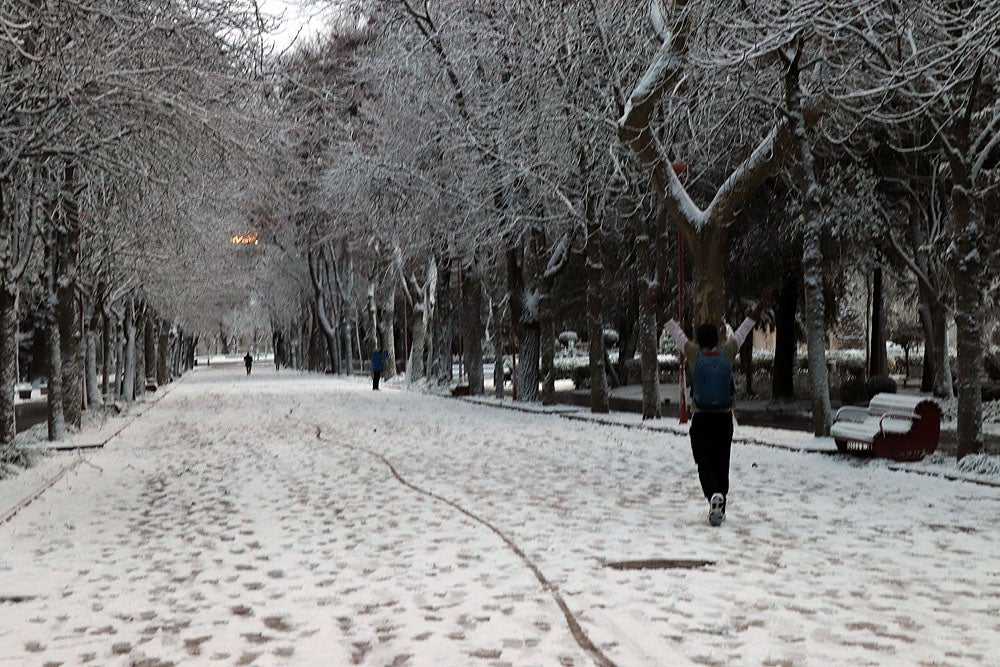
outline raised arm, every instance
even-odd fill
[[[759,301],[755,307],[747,316],[734,333],[733,336],[738,346],[742,346],[747,337],[753,329],[756,323],[760,318],[762,311],[770,305],[771,297],[773,291],[771,287],[767,287],[763,291]]]

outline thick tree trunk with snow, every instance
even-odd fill
[[[135,324],[135,342],[134,385],[135,399],[139,399],[144,395],[145,389],[145,380],[147,376],[146,361],[146,340],[147,322],[149,317],[148,308],[144,305],[137,314]]]
[[[432,260],[428,262],[427,275],[423,285],[417,285],[414,281],[414,287],[419,287],[419,294],[420,300],[414,304],[413,321],[411,327],[412,337],[407,370],[407,381],[411,383],[416,382],[426,377],[427,373],[429,356],[428,349],[429,344],[428,335],[433,317],[434,301],[433,297],[436,292],[437,272],[436,263]]]
[[[658,350],[658,330],[655,312],[645,301],[645,296],[650,288],[657,284],[657,272],[654,259],[655,247],[649,230],[641,230],[636,239],[639,263],[638,271],[643,278],[643,287],[641,291],[637,329],[638,345],[640,356],[642,395],[642,419],[659,419],[662,415],[659,379]],[[652,235],[657,235],[654,227]]]
[[[170,373],[170,367],[168,363],[168,356],[170,349],[170,324],[163,320],[158,320],[158,326],[155,332],[157,336],[157,353],[156,368],[155,372],[157,385],[162,386],[169,383],[172,379]]]
[[[937,397],[954,398],[946,338],[948,317],[947,308],[941,302],[934,284],[939,284],[945,276],[937,276],[936,264],[931,259],[927,234],[918,215],[911,215],[908,230],[908,237],[913,256],[913,265],[916,269],[918,292],[918,311],[920,323],[924,334],[924,365],[921,392],[932,392]]]
[[[540,342],[541,336],[541,328],[537,317],[527,307],[524,314],[530,319],[522,320],[521,327],[519,358],[517,364],[517,374],[518,402],[539,402],[539,369],[541,350]]]
[[[63,406],[64,415],[67,425],[79,428],[82,423],[83,381],[83,350],[78,307],[73,289],[58,289],[59,296],[56,313],[62,357],[61,363]]]
[[[704,227],[697,236],[685,235],[690,253],[692,276],[695,326],[705,323],[721,323],[724,319],[726,308],[726,287],[725,283],[728,234],[728,226],[717,225]]]
[[[379,323],[379,337],[381,349],[387,355],[383,367],[383,379],[388,379],[396,376],[396,353],[395,328],[395,307],[396,293],[394,281],[387,280],[381,291],[382,295],[381,316]]]
[[[144,358],[144,379],[147,383],[152,382],[156,382],[156,372],[159,355],[158,354],[158,318],[147,311],[147,315],[144,324],[143,348]]]
[[[823,221],[820,200],[820,187],[816,177],[813,154],[809,143],[802,101],[802,93],[799,75],[799,51],[787,61],[788,67],[785,76],[785,98],[798,151],[799,161],[797,168],[804,230],[803,249],[803,269],[805,289],[808,362],[812,394],[811,398],[814,434],[818,436],[828,435],[833,421],[826,356],[826,334],[823,286],[823,259],[821,241]]]
[[[376,286],[373,274],[369,279],[367,290],[366,305],[366,309],[365,344],[371,350],[376,349],[379,345],[379,328],[378,307],[376,293]]]
[[[955,290],[955,319],[957,330],[957,368],[958,408],[957,417],[958,459],[984,451],[983,413],[981,389],[984,364],[984,340],[982,323],[983,305],[983,287],[986,283],[982,257],[983,216],[971,194],[972,186],[963,170],[955,169],[951,201],[952,207],[953,244],[950,251],[949,264]]]
[[[609,413],[609,391],[605,361],[606,355],[604,336],[604,307],[603,303],[604,287],[603,283],[604,271],[601,250],[603,231],[593,215],[589,213],[587,227],[586,268],[587,276],[586,303],[591,389],[590,410],[595,413]]]
[[[323,249],[316,249],[309,252],[308,258],[310,278],[313,289],[313,306],[324,340],[326,353],[332,372],[339,373],[339,357],[337,348],[338,332],[334,323],[337,318],[331,318],[327,310],[327,276],[329,268]]]
[[[131,298],[127,305],[123,325],[123,352],[122,356],[123,362],[119,371],[118,382],[121,387],[121,396],[125,401],[132,402],[135,398],[135,386],[136,368],[138,360],[138,347],[137,340],[138,332],[134,305]]]
[[[101,392],[103,396],[110,396],[111,391],[110,387],[110,383],[112,348],[112,320],[106,311],[102,309],[100,317],[102,357],[102,369]]]
[[[85,377],[87,396],[87,404],[91,407],[99,407],[102,403],[102,396],[98,373],[98,347],[99,343],[98,332],[93,325],[95,321],[92,317],[91,326],[85,331],[85,348],[86,352]]]
[[[472,395],[483,395],[485,391],[483,365],[483,325],[482,321],[483,299],[483,285],[477,261],[474,256],[463,269],[462,280],[462,332],[464,357],[469,389]]]
[[[56,253],[56,291],[55,315],[59,333],[62,357],[63,395],[63,407],[66,424],[78,428],[82,425],[82,409],[84,397],[84,349],[82,337],[82,317],[77,289],[77,284],[81,251],[81,235],[78,204],[76,200],[76,174],[74,165],[69,164],[64,168],[61,198],[60,219],[51,221],[57,231],[55,239]]]
[[[413,313],[413,322],[411,326],[411,333],[412,337],[407,365],[407,382],[412,383],[420,380],[425,377],[426,329],[426,320],[427,296],[425,287],[422,301],[414,306]]]
[[[507,339],[505,329],[502,325],[497,326],[492,339],[494,350],[494,371],[493,382],[494,398],[503,399],[505,395],[504,360],[504,354],[507,347]],[[496,307],[494,313],[494,321],[500,323],[503,319],[503,308]]]
[[[948,312],[946,307],[939,303],[922,281],[917,281],[920,289],[918,312],[921,325],[924,335],[924,368],[921,388],[922,392],[932,392],[935,396],[948,399],[954,398],[954,391],[949,360],[947,337]]]
[[[17,381],[17,332],[18,328],[17,291],[16,286],[4,281],[0,285],[0,471],[5,466],[21,462],[15,446],[16,422],[14,394]]]
[[[552,278],[544,278],[539,285],[539,298],[538,302],[539,324],[541,399],[542,405],[552,405],[556,404],[555,387],[555,350],[556,336],[552,298]]]
[[[62,359],[59,328],[56,322],[50,321],[47,328],[48,368],[49,372],[48,385],[48,418],[47,422],[48,430],[48,440],[53,441],[63,440],[66,433],[66,423],[64,413]]]
[[[522,402],[536,402],[540,400],[539,392],[542,324],[540,320],[542,300],[542,284],[545,267],[545,241],[544,232],[539,228],[532,228],[524,242],[521,266],[522,276],[521,280],[519,354],[517,369],[518,400]]]
[[[453,379],[452,351],[454,339],[454,283],[459,277],[454,273],[460,270],[449,258],[438,258],[435,305],[434,304],[431,333],[433,346],[429,356],[431,366],[428,376],[440,387],[448,387]]]

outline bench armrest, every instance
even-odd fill
[[[893,419],[904,419],[912,422],[920,419],[920,415],[914,413],[902,411],[888,411],[881,414],[879,420],[879,431],[884,434],[885,432],[883,424],[886,418]]]
[[[835,421],[841,421],[842,419],[854,422],[862,422],[870,415],[866,409],[854,406],[846,406],[839,409],[838,410],[835,417]]]

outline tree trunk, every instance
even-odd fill
[[[869,353],[869,377],[888,376],[888,366],[885,335],[884,297],[883,282],[883,274],[881,266],[876,266],[873,271],[872,294],[871,325]]]
[[[799,156],[799,163],[797,168],[799,189],[802,194],[802,219],[804,227],[803,252],[803,270],[805,289],[808,361],[812,393],[813,430],[815,435],[824,436],[829,434],[833,418],[830,397],[828,371],[826,360],[826,335],[823,287],[823,259],[821,241],[823,220],[821,214],[820,187],[816,177],[813,153],[809,143],[802,103],[802,93],[799,76],[800,47],[789,63],[785,78],[786,101]]]
[[[407,382],[411,383],[419,381],[425,377],[426,334],[427,319],[426,314],[428,293],[425,285],[422,301],[413,307],[413,322],[411,326],[411,337],[409,357],[407,363]]]
[[[662,415],[662,402],[659,383],[658,347],[658,330],[655,313],[650,306],[645,303],[645,296],[649,289],[657,284],[657,270],[654,259],[655,251],[653,238],[659,235],[658,225],[645,224],[639,220],[640,233],[636,238],[636,246],[639,263],[639,274],[643,276],[643,284],[645,288],[639,298],[637,334],[640,359],[642,394],[642,419],[659,419]]]
[[[102,362],[102,379],[101,390],[102,396],[110,396],[110,379],[112,350],[111,331],[111,319],[106,311],[102,311],[100,318],[101,334]]]
[[[338,333],[334,324],[335,318],[331,319],[327,309],[326,287],[328,283],[327,275],[329,268],[324,250],[320,248],[309,252],[308,258],[310,277],[313,288],[313,306],[324,340],[326,355],[329,361],[331,371],[337,373],[339,369],[339,357],[337,349]]]
[[[754,369],[753,364],[754,336],[752,331],[739,349],[740,361],[741,369],[744,375],[747,396],[754,396],[753,379]]]
[[[540,398],[539,392],[542,324],[540,312],[543,300],[542,285],[544,271],[545,241],[544,232],[539,228],[531,228],[524,243],[521,269],[523,274],[522,282],[519,358],[517,368],[517,376],[518,400],[522,402],[538,402]]]
[[[604,287],[603,283],[604,271],[601,248],[603,237],[603,231],[591,208],[592,204],[588,202],[586,260],[586,304],[591,386],[590,393],[590,401],[591,411],[595,413],[609,413],[609,390],[605,363],[606,355],[604,336],[604,308],[603,303]]]
[[[776,400],[794,400],[795,396],[794,380],[797,360],[796,319],[800,285],[800,271],[796,269],[786,273],[778,299],[775,317],[776,338],[772,374],[772,398]]]
[[[144,333],[144,357],[145,379],[146,383],[156,382],[157,366],[159,357],[158,350],[158,318],[148,314],[145,320]]]
[[[136,316],[135,346],[134,383],[134,398],[138,399],[143,396],[145,391],[146,367],[146,340],[147,322],[149,315],[147,307],[143,306]]]
[[[640,351],[642,387],[642,419],[659,419],[662,415],[662,401],[659,382],[658,349],[658,333],[655,314],[646,305],[640,305],[638,331],[638,340]]]
[[[170,324],[160,319],[158,323],[158,330],[154,331],[158,338],[157,345],[156,380],[158,386],[162,386],[168,384],[172,379],[170,373],[168,361],[168,355],[170,348]]]
[[[725,284],[726,264],[726,249],[728,233],[726,228],[716,227],[707,227],[697,236],[684,235],[690,249],[689,253],[691,264],[695,326],[706,323],[722,323],[725,314],[726,288]]]
[[[556,404],[555,387],[555,350],[556,336],[552,297],[553,281],[549,278],[545,278],[540,281],[539,288],[539,302],[538,306],[539,322],[540,363],[541,401],[543,405],[552,405]]]
[[[374,277],[370,277],[367,292],[366,306],[367,316],[365,342],[368,347],[373,350],[379,346],[379,323],[377,311],[378,311],[376,298]]]
[[[87,405],[93,407],[102,405],[102,395],[98,375],[98,332],[94,324],[99,322],[99,318],[91,318],[91,325],[85,333],[85,378],[87,394]]]
[[[395,326],[395,301],[396,297],[395,282],[387,279],[384,286],[379,329],[380,345],[383,351],[387,355],[384,361],[382,378],[388,380],[396,375],[396,346],[394,324]]]
[[[17,373],[17,339],[18,325],[17,286],[4,281],[0,286],[0,473],[5,466],[22,463],[16,444],[15,386],[18,380]]]
[[[448,387],[453,380],[452,353],[454,334],[454,283],[458,278],[459,267],[454,266],[450,258],[438,259],[438,271],[437,290],[431,329],[433,348],[430,359],[431,367],[429,375],[439,387]]]
[[[483,348],[482,344],[484,327],[482,321],[483,299],[483,285],[476,258],[472,257],[467,267],[463,269],[462,308],[462,327],[463,349],[469,389],[472,395],[483,395],[485,391],[483,365]]]
[[[952,205],[953,244],[948,260],[955,290],[955,320],[957,328],[957,372],[958,402],[957,419],[958,459],[984,451],[983,413],[981,387],[984,365],[984,337],[982,328],[984,272],[980,238],[983,228],[983,217],[971,195],[973,188],[966,173],[956,169],[951,199]]]
[[[498,399],[503,399],[505,395],[504,383],[505,385],[504,356],[507,344],[506,331],[502,324],[504,317],[503,309],[498,306],[494,306],[494,321],[498,323],[493,334],[494,356],[494,374],[493,381],[494,397]]]
[[[56,269],[57,273],[55,309],[62,355],[63,393],[64,416],[67,424],[78,429],[82,423],[82,410],[84,398],[84,350],[82,338],[82,322],[77,286],[81,248],[81,239],[78,207],[75,191],[76,186],[75,167],[68,163],[64,169],[61,209],[63,219],[56,221]]]
[[[62,362],[63,358],[61,352],[59,326],[54,322],[49,322],[48,330],[48,364],[49,368],[48,387],[48,440],[57,441],[64,439],[66,432],[66,423],[64,413],[64,400]]]

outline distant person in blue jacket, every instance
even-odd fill
[[[383,369],[384,362],[387,356],[380,348],[376,348],[372,353],[371,359],[373,382],[373,390],[379,390],[379,385]]]

